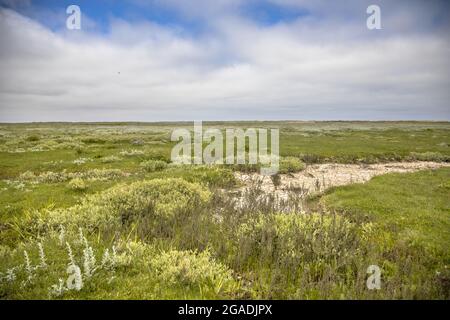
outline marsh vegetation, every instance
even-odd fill
[[[269,179],[272,188],[283,191],[282,199],[258,182],[247,184],[238,177],[255,174],[257,167],[243,165],[235,166],[173,165],[170,160],[171,147],[170,134],[173,127],[189,127],[190,123],[126,124],[34,124],[0,125],[0,295],[4,299],[365,299],[448,299],[450,295],[450,183],[450,147],[450,127],[449,123],[318,122],[204,123],[211,128],[260,127],[280,129],[280,174]],[[319,187],[310,193],[299,177],[308,177],[315,165],[374,168],[381,163],[413,163],[424,160],[421,170],[389,171],[384,175],[351,181],[340,186],[327,184],[326,179],[312,177],[307,188]],[[382,270],[381,290],[367,290],[367,267],[377,264]],[[82,288],[69,288],[67,267],[79,266]]]

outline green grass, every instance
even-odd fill
[[[449,156],[449,149],[447,145],[449,140],[449,131],[446,129],[417,129],[407,130],[399,128],[400,129],[372,130],[359,130],[349,129],[341,131],[330,131],[305,133],[303,136],[297,131],[285,135],[281,134],[280,144],[283,155],[301,156],[305,162],[340,162],[344,163],[363,162],[398,161],[407,158],[412,152],[421,153],[431,151]]]
[[[392,174],[376,177],[366,184],[358,184],[340,187],[330,191],[319,201],[328,208],[343,212],[357,218],[364,218],[374,222],[380,227],[390,233],[396,241],[399,241],[411,246],[417,246],[425,248],[431,255],[439,257],[448,264],[450,259],[450,168],[443,168],[438,170],[420,172],[408,174]]]

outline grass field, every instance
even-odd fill
[[[233,171],[253,169],[245,166],[176,166],[170,163],[170,154],[175,142],[170,141],[171,130],[181,127],[191,128],[192,123],[38,123],[36,124],[0,124],[0,299],[340,299],[448,299],[450,295],[450,168],[403,174],[392,174],[376,177],[367,183],[329,189],[323,195],[299,199],[295,193],[282,206],[270,194],[263,198],[257,186],[243,195],[243,202],[238,207],[235,195],[240,186]],[[280,128],[280,156],[297,171],[312,163],[353,163],[364,164],[398,161],[432,161],[445,163],[450,161],[450,124],[445,122],[267,122],[203,123],[204,128]],[[367,267],[378,264],[382,272],[381,290],[367,290]],[[70,288],[66,282],[76,265],[83,288]],[[299,201],[307,203],[307,212],[294,209]]]

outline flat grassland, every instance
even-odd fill
[[[450,122],[314,122],[284,121],[280,122],[205,122],[203,128],[278,128],[280,132],[280,174],[272,177],[274,187],[311,165],[326,163],[356,164],[362,167],[377,163],[426,161],[441,164],[441,168],[408,173],[392,173],[376,177],[367,182],[329,188],[315,195],[308,194],[300,187],[292,188],[282,202],[256,184],[244,189],[237,173],[255,172],[255,166],[200,166],[190,165],[176,166],[170,163],[170,154],[175,142],[170,141],[171,130],[182,127],[192,129],[192,123],[62,123],[0,124],[0,299],[407,299],[450,299],[450,293],[450,146]],[[378,265],[381,271],[381,289],[369,290],[366,285],[369,265]],[[81,285],[74,287],[70,276],[78,272]]]

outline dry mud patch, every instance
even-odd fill
[[[306,196],[318,194],[322,193],[332,187],[341,186],[356,183],[364,183],[376,176],[391,173],[408,173],[423,170],[436,169],[444,167],[450,167],[450,163],[426,162],[396,162],[392,163],[368,164],[316,164],[307,166],[303,171],[297,173],[287,174],[280,174],[277,179],[257,173],[246,174],[242,173],[235,173],[235,177],[244,185],[238,190],[242,193],[257,185],[263,193],[273,195],[279,199],[287,199],[289,194],[293,192]]]

